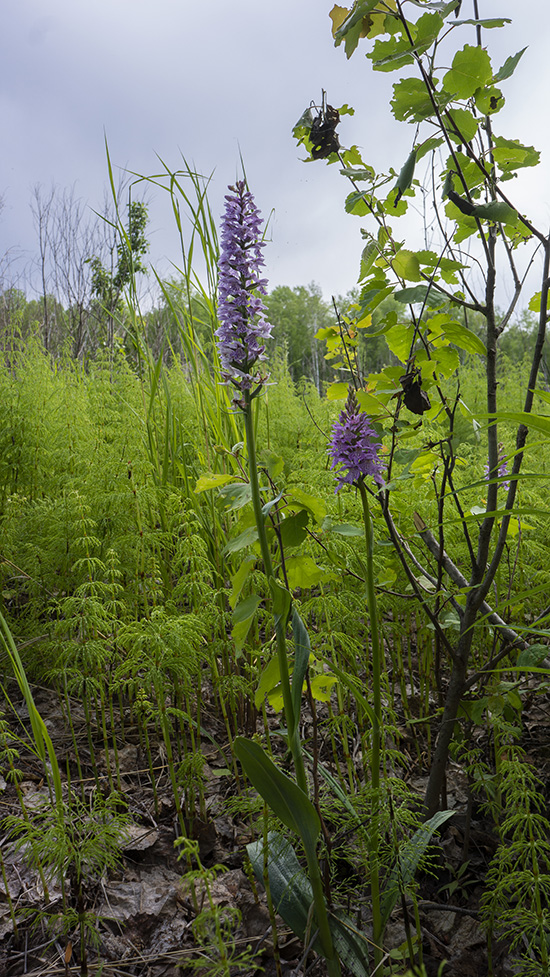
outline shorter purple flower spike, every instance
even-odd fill
[[[247,189],[244,181],[238,181],[235,187],[229,187],[231,193],[225,197],[225,209],[222,223],[219,265],[218,310],[220,325],[216,332],[217,343],[225,379],[243,392],[265,381],[258,371],[253,369],[257,361],[265,359],[265,340],[270,337],[272,327],[265,318],[265,307],[260,296],[266,294],[266,280],[261,277],[260,270],[264,263],[262,255],[263,243],[260,238],[262,221],[252,195]]]
[[[350,388],[347,400],[338,422],[334,424],[331,444],[329,450],[332,457],[331,469],[340,467],[336,474],[339,480],[336,492],[346,484],[357,484],[369,474],[380,487],[385,483],[381,475],[382,465],[378,455],[381,445],[376,439],[376,435],[366,414],[361,412],[353,388]]]

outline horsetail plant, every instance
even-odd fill
[[[331,934],[316,847],[320,831],[319,816],[308,796],[306,773],[299,735],[298,721],[302,688],[309,661],[309,643],[304,625],[292,604],[291,594],[275,578],[265,523],[271,504],[262,505],[256,456],[253,400],[258,397],[268,378],[259,371],[259,364],[265,357],[265,343],[271,333],[261,296],[266,294],[266,281],[261,276],[263,242],[260,237],[262,222],[259,211],[244,181],[238,181],[225,198],[219,266],[219,327],[216,334],[224,381],[235,387],[234,405],[243,415],[248,456],[250,489],[258,540],[273,602],[278,662],[288,737],[296,779],[296,784],[277,768],[258,744],[240,737],[235,742],[236,753],[253,785],[278,817],[301,837],[305,851],[321,951],[326,959],[330,977],[339,977],[340,965]],[[291,617],[296,653],[293,677],[291,684],[285,631]]]

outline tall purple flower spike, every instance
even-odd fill
[[[219,261],[218,314],[220,325],[216,332],[217,343],[225,380],[243,392],[263,383],[265,379],[255,367],[258,361],[265,359],[265,340],[270,337],[272,327],[265,318],[266,309],[260,296],[266,294],[267,281],[261,277],[263,243],[260,239],[262,220],[251,193],[246,188],[245,181],[239,181],[225,197],[225,207],[221,232],[221,249]]]
[[[350,388],[347,400],[338,422],[333,425],[331,444],[329,450],[332,457],[331,469],[340,468],[336,473],[338,480],[337,491],[347,484],[357,484],[366,476],[372,476],[379,486],[383,486],[382,465],[378,455],[381,446],[366,414],[361,412],[353,388]]]

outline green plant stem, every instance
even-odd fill
[[[287,724],[289,745],[292,753],[298,786],[307,794],[307,784],[302,753],[298,737],[296,736],[297,722],[292,701],[285,633],[286,622],[276,617],[275,622],[276,642],[285,715]],[[273,568],[262,507],[257,466],[252,405],[250,393],[246,392],[245,397],[246,408],[244,412],[246,439],[248,455],[251,496],[264,568],[268,581],[274,578]]]
[[[280,616],[275,616],[275,624],[277,651],[284,708],[288,732],[288,740],[293,760],[296,780],[299,787],[308,796],[306,773],[298,732],[298,718],[295,713],[292,699],[286,643],[286,621]],[[261,552],[265,571],[268,581],[274,579],[273,569],[261,500],[256,456],[254,423],[251,394],[247,390],[244,395],[244,415],[251,495]],[[340,977],[340,963],[334,948],[328,917],[318,858],[306,845],[305,848],[310,882],[312,889],[320,941],[327,964],[329,977]]]
[[[367,491],[361,479],[359,486],[363,510],[366,543],[367,563],[366,585],[370,627],[370,636],[372,664],[372,682],[374,713],[374,719],[372,737],[371,770],[372,805],[371,810],[372,820],[370,832],[370,874],[373,926],[374,957],[377,967],[381,962],[383,954],[381,947],[383,937],[380,904],[379,873],[379,861],[378,857],[379,841],[380,772],[381,740],[381,656],[376,597],[374,583],[373,529]]]

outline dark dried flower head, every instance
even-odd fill
[[[220,325],[216,332],[218,347],[225,378],[243,392],[266,381],[254,367],[259,360],[265,359],[265,340],[270,337],[272,327],[265,318],[265,307],[260,296],[266,294],[266,280],[261,277],[261,269],[263,265],[261,233],[262,221],[252,195],[247,189],[244,181],[238,181],[235,187],[229,187],[231,193],[227,195],[221,233],[221,251],[219,261],[218,313]]]
[[[350,388],[347,400],[338,422],[334,424],[330,450],[332,458],[331,469],[340,468],[336,473],[339,480],[336,492],[346,484],[357,484],[367,476],[372,476],[379,487],[384,484],[381,472],[382,464],[378,455],[381,446],[366,414],[361,412],[353,388]]]

